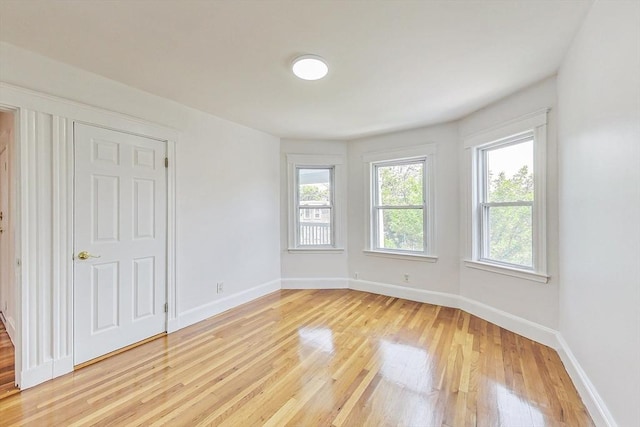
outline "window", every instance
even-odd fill
[[[290,252],[319,251],[342,251],[342,218],[340,196],[342,198],[344,182],[342,175],[343,160],[341,156],[324,156],[288,154],[287,158],[288,164],[289,212],[290,210],[288,229],[289,233],[288,242],[288,248]]]
[[[297,236],[296,247],[309,247],[332,246],[334,242],[333,231],[333,179],[334,171],[333,167],[296,167],[296,195],[297,209],[300,213],[297,228]]]
[[[425,159],[400,162],[378,163],[374,165],[374,186],[373,225],[374,249],[423,252],[426,245],[424,241],[425,207]]]
[[[533,133],[528,133],[479,150],[478,157],[479,213],[479,259],[526,269],[533,269],[533,215],[534,193],[533,160]]]
[[[433,227],[434,217],[433,190],[431,186],[433,182],[433,160],[435,153],[434,143],[407,149],[390,152],[370,153],[364,156],[370,172],[369,183],[370,209],[368,221],[370,225],[369,242],[365,252],[373,254],[382,254],[437,259],[433,256],[434,236]]]
[[[465,141],[465,147],[469,150],[471,159],[471,207],[470,211],[471,225],[471,257],[465,262],[467,266],[543,282],[548,280],[546,273],[546,212],[545,208],[546,140],[546,111],[534,114]]]

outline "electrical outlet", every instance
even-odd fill
[[[405,272],[404,276],[404,280],[407,284],[409,282],[409,278],[410,278],[409,274],[406,274]]]
[[[223,285],[225,284],[222,282],[218,282],[217,285],[217,292],[218,294],[223,293],[224,289]]]
[[[358,280],[359,278],[359,274],[360,273],[356,272],[354,274],[354,279]]]

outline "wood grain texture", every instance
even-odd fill
[[[0,399],[7,397],[20,391],[15,386],[15,353],[13,345],[6,330],[5,326],[0,320]]]
[[[1,425],[101,425],[332,426],[590,426],[594,425],[555,351],[459,310],[349,290],[283,290],[156,340],[0,401]]]

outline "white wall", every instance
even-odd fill
[[[619,426],[640,426],[640,51],[640,2],[598,1],[594,5],[561,65],[558,77],[559,123],[560,217],[560,331],[587,377],[593,384]]]
[[[544,108],[552,108],[548,114],[547,157],[547,238],[548,272],[551,277],[547,284],[532,281],[475,269],[460,265],[460,292],[462,296],[547,327],[557,329],[558,321],[558,249],[557,156],[556,126],[557,122],[555,77],[551,77],[514,94],[480,110],[466,117],[459,122],[460,140],[460,170],[465,173],[470,166],[464,153],[463,144],[465,137],[490,128],[502,125],[509,121]],[[467,189],[468,183],[461,178],[460,192],[460,254],[462,258],[468,257],[468,232]],[[462,177],[468,174],[460,173]]]
[[[452,123],[360,139],[348,142],[348,196],[349,200],[348,221],[349,276],[353,279],[357,271],[359,280],[399,286],[404,288],[458,294],[458,240],[452,236],[458,236],[458,133],[456,124]],[[438,260],[434,263],[423,261],[403,260],[364,254],[367,225],[365,218],[366,209],[364,196],[366,192],[364,153],[415,146],[434,142],[437,146],[435,165],[435,202],[436,216],[435,220],[436,240],[434,255],[438,256]],[[405,283],[404,274],[409,274],[409,282]]]
[[[176,148],[177,192],[177,280],[179,292],[178,306],[181,312],[280,277],[279,244],[279,138],[219,118],[6,44],[0,44],[2,63],[0,75],[3,81],[144,119],[177,129],[181,136]],[[224,280],[225,290],[223,295],[215,295],[215,284]]]
[[[278,279],[280,275],[279,239],[280,233],[280,199],[279,139],[269,135],[192,110],[189,122],[182,133],[180,142],[177,146],[177,276],[179,313],[186,311],[230,295]],[[224,282],[224,294],[216,294],[216,282]]]
[[[173,328],[200,320],[231,306],[279,288],[280,268],[279,244],[280,224],[279,138],[218,118],[6,44],[0,42],[0,79],[4,82],[144,119],[176,130],[177,137],[175,165],[176,171],[176,258],[177,320]],[[62,118],[45,110],[52,104],[45,98],[25,107],[30,110],[29,119],[38,130],[37,134],[24,136],[37,145],[27,151],[23,160],[35,168],[44,167],[36,177],[46,183],[27,202],[40,210],[29,213],[38,217],[23,219],[37,225],[32,257],[39,262],[21,266],[24,274],[29,273],[35,288],[23,319],[28,319],[23,334],[34,339],[23,348],[29,347],[24,371],[34,372],[28,385],[47,379],[51,372],[35,371],[56,360],[57,339],[67,339],[56,334],[58,310],[55,272],[65,270],[66,257],[56,259],[55,254],[62,237],[51,233],[62,220],[54,218],[58,196],[52,193],[51,176],[57,179],[67,174],[60,162],[54,162],[51,156],[65,157],[65,119],[73,119],[74,105],[62,109],[71,113]],[[216,282],[224,282],[224,293],[216,294]],[[0,104],[9,96],[9,90],[0,90]],[[127,121],[135,126],[139,119],[133,118]],[[120,115],[112,115],[122,122]],[[67,286],[66,278],[60,286]]]
[[[334,202],[341,205],[343,214],[342,223],[344,251],[339,253],[303,253],[299,252],[289,253],[288,248],[288,211],[287,154],[337,155],[343,157],[346,168],[347,156],[347,143],[342,141],[294,140],[284,139],[281,142],[280,170],[281,178],[281,249],[281,270],[284,287],[320,286],[321,282],[326,286],[344,286],[348,273],[348,252],[346,248],[347,240],[346,232],[347,226],[347,206],[348,208],[346,173],[344,182],[336,182],[336,185],[341,187],[342,198]],[[317,279],[342,279],[344,280],[321,281]]]

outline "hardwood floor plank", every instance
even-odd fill
[[[0,400],[1,425],[67,426],[106,425],[239,426],[361,426],[528,426],[543,425],[590,426],[594,425],[555,351],[459,310],[349,290],[283,290],[8,398]]]
[[[15,354],[14,347],[2,321],[0,319],[0,400],[18,392],[19,391],[15,386],[15,376],[14,372]]]

